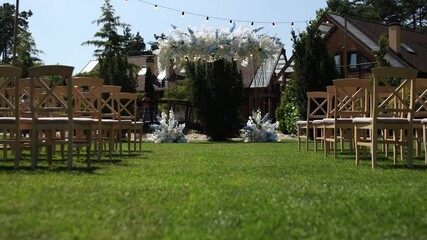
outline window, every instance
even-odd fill
[[[349,59],[348,66],[349,64],[349,69],[353,70],[357,69],[357,53],[350,53],[349,57],[348,61]]]
[[[337,54],[334,56],[335,66],[338,72],[341,72],[341,55],[339,54]]]

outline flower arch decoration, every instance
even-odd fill
[[[158,57],[159,70],[168,70],[172,65],[175,71],[178,71],[185,66],[186,61],[196,61],[198,60],[211,61],[222,59],[229,61],[240,61],[253,62],[256,66],[260,66],[264,59],[266,59],[277,53],[284,46],[278,38],[259,33],[262,27],[254,29],[240,25],[237,29],[234,23],[231,28],[221,28],[203,27],[199,29],[194,27],[188,27],[186,33],[172,25],[173,29],[170,34],[166,39],[159,39],[159,48],[155,53]]]

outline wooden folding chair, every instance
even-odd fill
[[[333,143],[334,159],[337,159],[337,142],[340,141],[341,150],[344,148],[345,130],[349,131],[350,150],[352,147],[352,138],[353,126],[352,119],[355,117],[364,117],[368,116],[369,108],[369,103],[370,79],[345,78],[343,79],[337,79],[333,80],[334,86],[334,104],[333,117],[329,118],[323,119],[323,130],[325,137],[325,155],[327,156],[330,150],[330,143]]]
[[[100,145],[102,136],[99,134],[102,130],[102,114],[101,105],[102,97],[101,93],[104,80],[100,78],[84,77],[79,77],[75,78],[72,78],[73,94],[73,110],[74,118],[89,118],[93,120],[92,132],[88,133],[83,130],[79,129],[75,129],[75,134],[74,141],[87,142],[86,136],[87,137],[89,133],[92,137],[93,142],[97,143]],[[87,146],[87,157],[90,158],[91,146]],[[98,160],[100,160],[102,153],[101,151],[97,151]],[[99,145],[98,147],[93,148],[96,149],[101,149]],[[78,156],[80,152],[78,147],[78,155]]]
[[[305,120],[297,120],[297,130],[298,148],[299,151],[301,147],[302,131],[305,131],[305,140],[306,150],[309,150],[309,130],[313,128],[313,121],[321,119],[326,118],[327,114],[327,92],[317,91],[313,91],[311,92],[307,92],[307,115]]]
[[[0,140],[3,150],[3,156],[6,160],[8,149],[15,153],[15,168],[19,168],[19,162],[21,158],[21,135],[20,112],[21,99],[19,93],[19,79],[22,73],[22,68],[2,65],[0,67],[0,129],[2,133],[2,137]],[[15,86],[13,89],[10,87]]]
[[[141,142],[139,137],[142,133],[142,129],[143,123],[138,121],[137,108],[137,99],[138,95],[136,93],[132,93],[120,92],[115,95],[118,107],[118,112],[117,119],[119,123],[119,135],[119,150],[122,155],[122,136],[126,135],[128,147],[128,152],[130,155],[132,143],[133,141],[134,151],[138,150],[136,147],[138,142],[140,147]],[[132,136],[132,134],[134,139],[132,142]]]
[[[32,118],[31,150],[32,168],[36,168],[39,155],[39,147],[46,147],[47,159],[51,165],[55,146],[63,144],[67,147],[67,169],[71,171],[73,164],[73,148],[80,143],[74,142],[74,133],[75,129],[86,129],[88,133],[92,131],[93,119],[85,118],[74,118],[73,113],[73,88],[71,80],[73,67],[57,65],[46,65],[28,68],[28,72],[30,77],[30,106]],[[88,134],[87,140],[84,144],[90,147],[91,143],[91,134]],[[57,137],[57,132],[65,131],[66,138]],[[66,86],[66,95],[61,91],[55,91],[63,86]],[[52,83],[47,83],[44,79],[50,79]],[[90,159],[88,159],[87,166],[90,167]],[[35,87],[40,85],[40,89]],[[39,94],[34,93],[39,90]]]
[[[370,115],[369,117],[357,117],[353,119],[354,129],[354,140],[356,147],[356,164],[359,164],[359,152],[358,147],[361,146],[369,147],[371,151],[371,162],[372,168],[376,168],[377,158],[377,148],[379,143],[392,144],[396,146],[405,146],[407,153],[407,161],[409,167],[413,167],[413,161],[412,157],[413,147],[413,121],[415,105],[415,79],[417,75],[417,70],[410,68],[382,67],[384,68],[376,68],[372,69],[373,79],[372,101]],[[381,98],[379,92],[379,86],[384,86],[389,88],[391,93],[388,97]],[[393,133],[393,138],[384,138],[377,134],[382,130],[387,130]],[[360,131],[368,131],[371,136],[367,138],[361,138]]]

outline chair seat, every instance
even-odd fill
[[[408,124],[409,122],[409,120],[405,118],[395,118],[389,117],[391,118],[386,117],[382,117],[377,119],[377,123],[380,124]],[[355,117],[352,122],[356,124],[371,124],[372,122],[372,118]]]
[[[36,120],[36,124],[66,124],[69,122],[69,118],[67,117],[41,117]],[[84,117],[80,117],[78,118],[73,118],[73,123],[78,124],[90,124],[96,122],[96,119],[88,118]]]
[[[323,120],[315,120],[311,123],[314,125],[320,125],[324,123]]]
[[[345,123],[352,123],[353,118],[337,118],[336,121],[336,123],[340,124]],[[335,124],[335,119],[333,118],[326,118],[322,120],[324,124]]]
[[[298,125],[306,125],[307,123],[307,121],[305,120],[299,120],[295,123]],[[311,122],[313,121],[308,121]]]

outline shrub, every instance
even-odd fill
[[[220,141],[229,139],[238,135],[242,120],[239,112],[242,99],[243,89],[243,85],[241,72],[239,72],[235,61],[231,62],[222,59],[212,62],[201,61],[187,63],[187,72],[191,79],[191,101],[195,107],[195,112],[207,136],[214,141]]]

